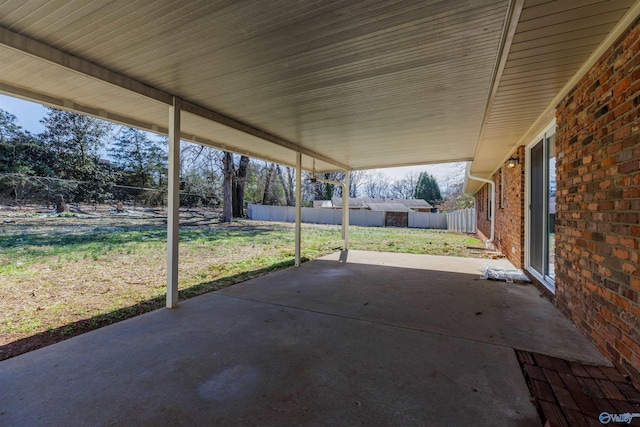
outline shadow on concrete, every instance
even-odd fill
[[[0,361],[69,339],[76,336],[155,310],[165,307],[166,293],[157,297],[143,301],[136,304],[74,322],[20,339],[0,346]],[[266,267],[196,284],[188,288],[179,290],[179,301],[181,301],[214,291],[281,269],[293,266],[295,260],[291,259],[270,265]],[[309,258],[303,257],[301,261],[306,262]]]
[[[481,279],[480,264],[492,264],[492,260],[475,260],[451,257],[350,251],[346,263],[347,251],[304,264],[298,271],[292,269],[279,271],[261,278],[258,283],[249,281],[218,291],[224,295],[326,314],[342,316],[393,326],[407,328],[530,351],[587,363],[608,365],[609,363],[593,345],[531,284],[519,284],[485,280]]]
[[[350,251],[347,262],[340,262],[343,253],[279,271],[185,301],[175,310],[157,310],[0,363],[0,425],[416,425],[541,426],[513,348],[533,348],[539,353],[562,352],[570,358],[597,358],[592,345],[533,287],[480,280],[478,264],[493,261]]]

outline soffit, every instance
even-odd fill
[[[83,0],[11,2],[0,3],[0,26],[166,93],[247,124],[356,169],[472,159],[474,153],[507,8],[506,0],[406,1],[370,0],[354,2],[332,1],[216,1],[120,0],[101,2]],[[34,94],[66,101],[69,105],[149,124],[158,129],[167,127],[167,106],[82,75],[4,46],[0,52],[0,90],[23,96]],[[193,139],[291,164],[295,155],[263,140],[195,118],[183,119],[183,133]],[[336,169],[327,163],[316,162],[317,169]]]
[[[86,0],[28,1],[10,0],[0,4],[0,42],[0,91],[161,132],[166,131],[170,98],[176,95],[192,107],[183,114],[183,138],[286,164],[295,163],[294,147],[306,153],[302,163],[307,170],[314,166],[310,153],[325,159],[316,161],[317,170],[337,169],[333,162],[356,169],[467,160],[474,160],[471,169],[475,175],[490,176],[532,130],[532,125],[626,12],[634,1],[560,0],[555,1],[525,0],[507,50],[502,52],[503,29],[511,2],[504,0],[403,1],[371,0],[352,2],[321,0],[290,1],[226,0],[215,1],[123,0],[100,2]],[[22,43],[6,43],[2,30],[39,42],[43,49],[25,50]],[[99,66],[99,72],[86,74],[83,67],[67,68],[74,57]],[[192,112],[201,108],[223,115],[223,124],[212,122]],[[138,83],[149,90],[131,92],[128,82]],[[246,133],[244,124],[258,131]],[[498,66],[504,53],[504,69]],[[105,72],[117,77],[103,79]],[[48,54],[61,59],[52,62]]]
[[[591,0],[553,1],[538,1],[525,1],[507,58],[504,70],[498,82],[497,90],[487,117],[471,169],[473,175],[488,178],[502,165],[516,146],[528,144],[554,118],[553,111],[547,108],[554,99],[626,13],[633,4],[634,0],[606,1]],[[476,181],[468,181],[467,191],[475,191],[483,184]],[[545,117],[541,117],[546,108],[550,113]]]

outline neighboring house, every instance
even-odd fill
[[[370,210],[375,211],[380,211],[385,213],[385,227],[409,227],[409,212],[413,210],[402,203],[392,203],[386,202],[384,203],[368,203],[367,205]]]
[[[333,208],[333,206],[330,200],[314,200],[313,203],[313,208]]]
[[[409,227],[409,212],[431,212],[434,207],[424,200],[420,199],[367,198],[349,198],[349,210],[369,210],[373,211],[384,212],[385,216],[385,226],[390,227]],[[333,198],[332,200],[314,201],[314,207],[340,209],[342,208],[342,198]]]
[[[373,211],[390,212],[403,213],[401,212],[407,213],[411,211],[411,209],[405,205],[401,203],[391,203],[386,202],[382,203],[368,203],[367,205],[368,209]]]
[[[422,199],[387,199],[388,202],[395,203],[400,203],[411,209],[412,211],[421,212],[430,212],[434,211],[434,207],[426,201]]]
[[[352,210],[356,209],[357,210],[368,210],[367,201],[373,202],[374,201],[379,202],[384,199],[373,199],[353,198],[349,198],[349,209]],[[332,200],[328,201],[331,205],[332,208],[342,208],[342,198],[337,198],[333,197]]]

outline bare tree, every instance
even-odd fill
[[[355,198],[359,196],[361,186],[363,185],[364,180],[366,176],[366,172],[361,170],[355,170],[349,172],[349,196]]]
[[[463,161],[456,163],[452,163],[440,166],[445,170],[438,174],[438,181],[442,191],[442,195],[445,197],[462,193],[463,186],[465,177],[466,165]]]
[[[395,198],[410,199],[414,197],[416,187],[418,179],[418,175],[415,171],[411,171],[403,178],[395,181],[390,187],[390,195]]]
[[[470,194],[464,192],[464,180],[466,167],[466,163],[453,163],[445,165],[441,165],[445,168],[443,173],[441,173],[441,182],[442,194],[444,198],[443,202],[437,206],[440,211],[449,212],[461,209],[470,208],[474,206],[475,198]]]
[[[189,194],[185,200],[197,199],[206,204],[219,205],[222,197],[222,173],[224,169],[223,164],[223,153],[219,150],[213,148],[191,143],[185,142],[182,144],[180,160],[181,164],[181,189]]]
[[[231,222],[233,214],[233,209],[232,202],[233,198],[232,193],[233,178],[235,173],[233,159],[233,154],[229,152],[224,152],[223,157],[223,213],[221,221],[224,222]]]
[[[276,170],[278,177],[283,188],[285,194],[285,198],[287,206],[293,206],[295,203],[295,198],[294,194],[295,188],[295,180],[294,169],[288,167],[284,167],[286,174],[286,178],[282,172],[282,168],[280,165],[276,165]]]
[[[250,159],[246,156],[241,156],[239,162],[238,167],[233,177],[233,181],[232,185],[233,189],[232,197],[233,211],[233,217],[240,218],[244,217],[244,198],[246,182],[247,172]]]
[[[276,165],[272,163],[267,169],[266,167],[265,182],[263,194],[262,203],[264,205],[268,204],[269,196],[269,192],[271,188],[271,185],[272,179],[274,175],[276,167]]]
[[[313,180],[311,174],[307,173],[303,173],[302,192],[303,200],[307,200],[311,201],[318,200],[330,200],[334,197],[338,197],[342,195],[341,186]],[[340,182],[344,182],[345,176],[345,171],[339,172],[329,172],[317,173],[316,177]]]
[[[365,197],[374,198],[382,198],[389,197],[390,193],[389,188],[389,183],[387,178],[382,172],[376,171],[367,171],[365,181],[364,179],[363,192]]]

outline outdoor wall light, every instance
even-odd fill
[[[507,167],[510,168],[515,168],[519,163],[519,158],[515,157],[511,157],[513,158],[509,158],[507,162]]]

